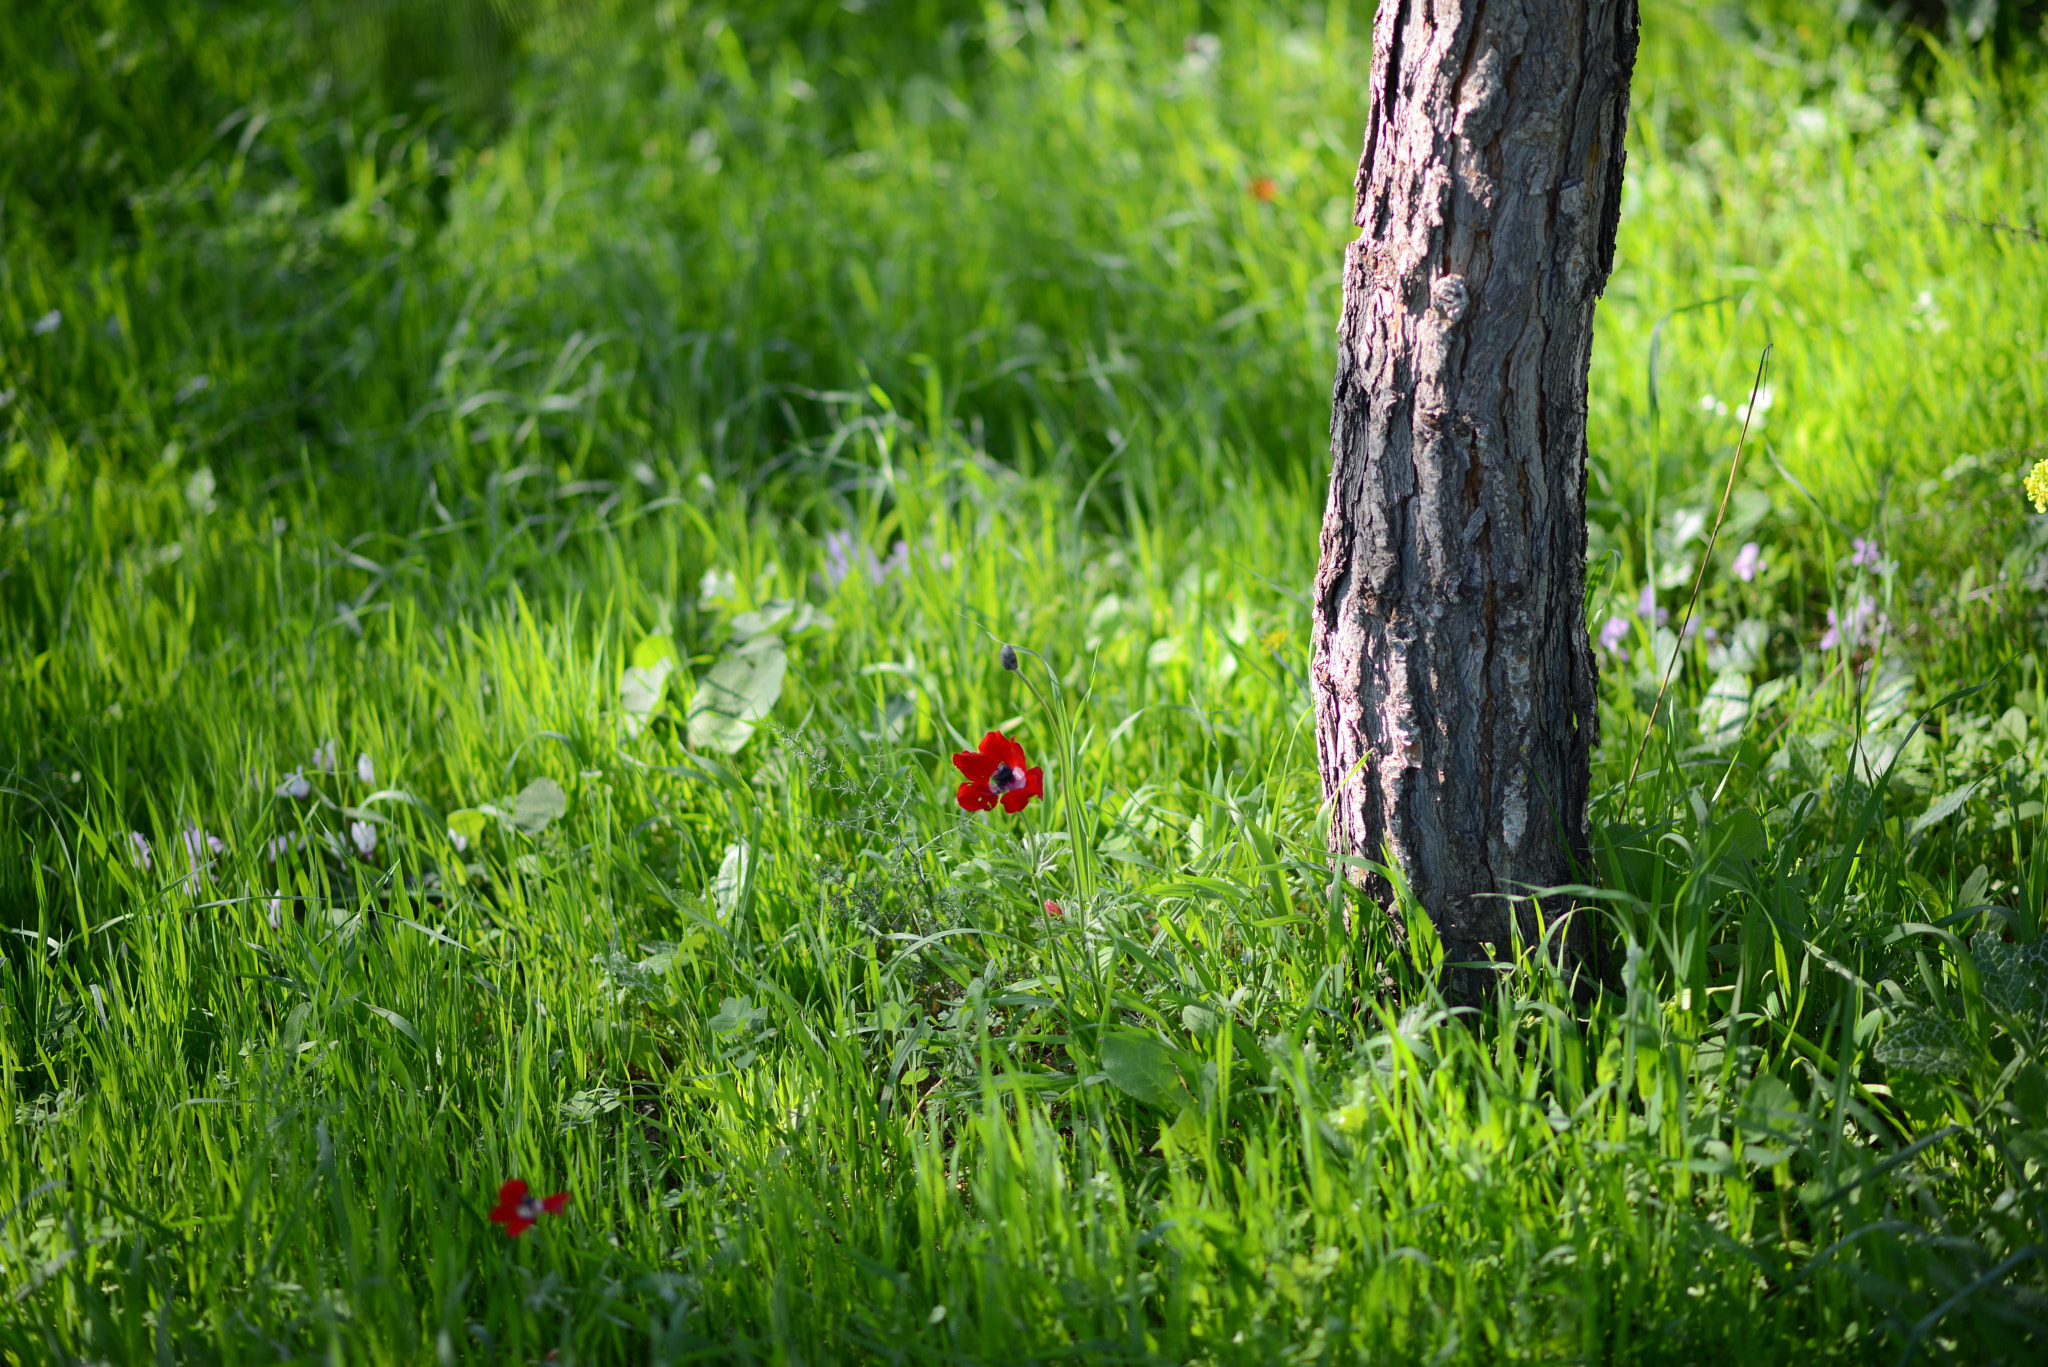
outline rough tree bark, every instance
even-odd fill
[[[1509,953],[1510,894],[1585,877],[1590,754],[1597,737],[1596,672],[1584,619],[1586,403],[1594,304],[1612,267],[1623,180],[1625,118],[1639,25],[1635,0],[1382,0],[1376,19],[1371,114],[1355,189],[1359,238],[1347,249],[1331,431],[1334,462],[1315,587],[1313,676],[1323,790],[1333,800],[1332,850],[1379,861],[1390,857],[1432,918],[1452,962]],[[1577,917],[1563,936],[1565,954],[1598,973],[1591,918]],[[1451,991],[1469,1001],[1491,973],[1454,970]],[[1359,878],[1385,902],[1384,880]]]

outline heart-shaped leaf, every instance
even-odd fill
[[[567,809],[566,794],[559,784],[551,778],[541,777],[529,784],[516,796],[511,820],[514,827],[530,836],[538,836],[555,820],[564,815]]]
[[[621,712],[628,737],[636,737],[643,732],[661,707],[668,678],[676,670],[672,659],[661,657],[648,666],[635,665],[623,671],[619,687]]]
[[[736,638],[745,641],[775,631],[793,612],[794,606],[790,601],[778,599],[769,601],[754,611],[740,614],[733,619],[731,625]]]
[[[787,669],[787,654],[779,637],[772,635],[754,637],[721,658],[701,683],[689,709],[689,736],[691,744],[735,754],[753,733],[755,723],[768,716],[782,693]]]
[[[480,837],[487,828],[492,814],[482,809],[463,809],[449,813],[447,820],[448,828],[466,841],[473,841]]]
[[[1103,1035],[1101,1042],[1102,1066],[1111,1083],[1130,1096],[1163,1111],[1176,1112],[1190,1104],[1190,1097],[1182,1084],[1171,1050],[1150,1035],[1128,1031],[1118,1031]]]

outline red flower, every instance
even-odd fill
[[[1044,902],[1044,910],[1050,916],[1063,916],[1063,911],[1059,904],[1055,901],[1049,899]]]
[[[569,1195],[565,1191],[543,1198],[533,1197],[525,1180],[513,1179],[504,1183],[499,1192],[498,1206],[490,1212],[489,1219],[504,1226],[508,1237],[517,1238],[543,1215],[560,1215],[568,1203]]]
[[[1028,767],[1023,746],[992,730],[984,738],[978,750],[959,752],[953,755],[953,762],[966,779],[958,788],[957,799],[961,808],[970,811],[992,810],[999,801],[1006,813],[1015,814],[1026,808],[1031,798],[1043,795],[1042,768]]]
[[[1265,176],[1258,176],[1251,181],[1248,188],[1253,197],[1262,202],[1271,202],[1276,199],[1278,192],[1277,184],[1272,178]]]

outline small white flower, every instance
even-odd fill
[[[151,871],[153,862],[151,847],[146,837],[138,831],[130,831],[129,836],[129,855],[135,866],[145,872]]]
[[[377,843],[377,834],[374,826],[366,822],[352,822],[350,826],[350,837],[360,857],[366,859],[375,851]]]
[[[52,309],[38,319],[32,326],[32,333],[37,336],[44,336],[59,330],[63,321],[63,316],[60,310]]]
[[[268,922],[271,929],[276,930],[281,929],[282,915],[282,899],[280,890],[271,897],[268,902]]]
[[[311,766],[321,772],[332,774],[336,772],[338,750],[337,741],[330,739],[322,745],[316,747],[311,760]]]
[[[465,836],[451,827],[448,831],[449,839],[458,853],[466,852],[469,842]]]
[[[373,785],[375,781],[375,772],[371,758],[366,752],[358,755],[356,770],[359,780],[366,785]]]
[[[286,774],[283,783],[276,789],[278,797],[293,800],[303,800],[311,795],[312,789],[310,782],[304,775],[303,770],[293,770]]]

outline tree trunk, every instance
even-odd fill
[[[1333,802],[1332,851],[1392,862],[1429,913],[1452,963],[1508,955],[1512,914],[1531,935],[1534,906],[1501,897],[1588,876],[1587,800],[1597,725],[1596,670],[1584,619],[1586,403],[1594,305],[1612,267],[1623,180],[1625,118],[1639,25],[1635,0],[1382,0],[1376,23],[1370,110],[1353,219],[1364,232],[1347,250],[1331,431],[1334,461],[1315,589],[1313,679],[1323,788]],[[1599,975],[1591,917],[1575,916],[1562,938],[1566,958]],[[1452,970],[1451,993],[1469,1002],[1493,976],[1487,969]],[[1386,903],[1390,888],[1353,873]]]

